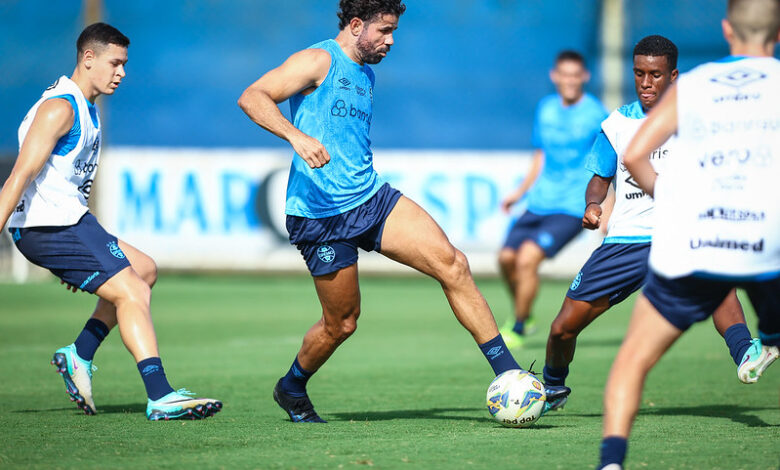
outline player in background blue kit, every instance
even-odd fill
[[[709,317],[736,286],[744,288],[756,312],[762,350],[777,357],[780,344],[780,186],[776,181],[780,170],[780,89],[780,62],[772,56],[780,36],[780,0],[730,0],[722,27],[732,55],[718,61],[703,64],[684,74],[671,86],[633,137],[622,159],[638,186],[655,198],[655,215],[647,281],[635,305],[628,331],[612,366],[604,395],[604,418],[599,469],[621,470],[626,454],[628,437],[639,408],[646,376],[661,357],[690,326]],[[676,135],[676,154],[665,162],[665,172],[656,175],[649,155],[672,136]],[[740,444],[746,454],[753,450],[750,440]],[[776,464],[776,455],[767,457],[766,463]],[[665,444],[674,453],[673,439]]]
[[[406,7],[400,0],[340,0],[340,31],[335,39],[323,41],[293,55],[279,67],[268,72],[243,92],[238,104],[254,122],[290,143],[294,150],[287,192],[286,215],[290,241],[298,247],[313,277],[315,288],[322,307],[322,316],[304,336],[302,345],[287,374],[278,381],[272,396],[293,422],[324,422],[315,411],[306,391],[307,381],[355,330],[360,312],[360,297],[356,249],[373,250],[433,277],[440,283],[457,319],[472,335],[496,374],[519,367],[504,344],[488,305],[473,281],[466,257],[450,243],[441,229],[423,209],[391,187],[374,171],[369,135],[371,123],[375,80],[370,64],[380,63],[394,44],[393,34]],[[290,99],[292,123],[283,117],[277,104]]]
[[[542,99],[537,107],[534,125],[532,143],[535,149],[532,164],[526,177],[518,188],[504,199],[501,206],[506,212],[525,195],[527,200],[527,210],[512,226],[498,257],[499,264],[513,300],[514,315],[500,331],[510,349],[521,346],[525,335],[532,332],[531,309],[539,287],[538,269],[543,259],[552,257],[582,230],[581,221],[585,206],[582,196],[591,176],[585,169],[585,158],[599,132],[601,121],[608,115],[601,103],[593,96],[584,92],[584,84],[590,79],[583,56],[573,51],[562,51],[557,57],[550,77],[558,92]]]
[[[585,197],[586,209],[581,222],[586,229],[596,229],[601,225],[602,203],[606,198],[610,183],[615,185],[616,200],[610,219],[606,238],[601,246],[596,249],[575,278],[550,329],[544,372],[545,387],[549,390],[557,390],[562,398],[550,405],[555,410],[565,403],[565,381],[574,355],[577,337],[581,331],[608,309],[624,300],[643,285],[648,271],[647,265],[653,224],[653,202],[651,197],[639,188],[622,163],[622,155],[631,138],[664,92],[677,78],[677,47],[667,38],[655,35],[642,38],[633,50],[633,72],[638,100],[617,109],[602,123],[602,129],[588,156],[586,166],[592,175]],[[761,351],[760,341],[751,338],[736,294],[732,292],[712,317],[716,327],[725,338],[738,369],[738,377],[745,383],[755,382],[758,377],[750,377],[751,358],[759,358]],[[670,139],[652,153],[651,158],[655,171],[662,173],[665,161],[675,156],[674,139]]]
[[[123,342],[135,359],[147,392],[147,418],[151,420],[168,419],[202,419],[221,410],[222,403],[212,399],[192,398],[188,392],[174,390],[167,381],[159,354],[150,312],[151,288],[157,279],[156,265],[150,257],[105,231],[88,211],[87,202],[98,166],[101,144],[101,129],[99,113],[94,103],[99,95],[113,95],[125,76],[129,39],[111,25],[96,23],[86,28],[77,40],[77,65],[71,78],[63,76],[47,89],[28,113],[19,128],[20,151],[12,171],[0,193],[0,228],[9,222],[9,228],[16,246],[29,261],[50,270],[75,292],[79,289],[97,295],[99,299],[93,314],[74,343],[56,351],[52,361],[62,376],[71,399],[89,416],[97,411],[92,395],[92,360],[97,349],[110,330],[118,324]]]

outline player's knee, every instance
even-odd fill
[[[575,327],[566,319],[559,316],[552,322],[550,330],[550,336],[553,341],[570,341],[576,339],[581,329]]]
[[[349,315],[338,321],[333,321],[325,322],[325,331],[332,339],[336,344],[340,344],[352,335],[357,330],[357,315]]]
[[[124,304],[125,305],[134,305],[140,308],[146,308],[149,306],[151,299],[151,287],[141,277],[134,273],[134,275],[126,280],[122,285],[118,293],[118,297],[116,301],[117,306]]]
[[[514,269],[516,262],[516,251],[506,248],[499,251],[498,262],[504,271],[508,271]]]
[[[158,270],[157,266],[155,262],[152,258],[147,258],[143,266],[142,271],[138,273],[150,288],[154,286],[158,278]]]
[[[543,254],[540,254],[538,246],[526,242],[521,247],[516,258],[516,266],[518,270],[525,272],[536,272],[543,258]]]
[[[451,253],[449,253],[439,278],[440,282],[447,284],[459,283],[470,276],[470,269],[468,261],[465,255],[459,250],[453,247]]]

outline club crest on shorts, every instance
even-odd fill
[[[580,271],[574,279],[570,286],[570,290],[574,291],[578,288],[581,282],[582,276],[582,272]]]
[[[126,257],[122,250],[121,249],[115,241],[112,241],[107,244],[107,246],[111,254],[115,257],[119,259],[123,259]]]
[[[322,245],[317,248],[317,255],[320,260],[326,263],[331,263],[335,259],[336,255],[335,250],[331,246],[327,245]]]

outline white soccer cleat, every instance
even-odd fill
[[[92,361],[86,361],[79,357],[76,351],[75,345],[71,344],[57,350],[54,354],[51,363],[57,367],[57,371],[62,377],[65,383],[67,392],[73,402],[88,415],[93,415],[97,411],[92,396],[92,371],[97,369],[92,365]]]
[[[760,339],[753,339],[749,348],[745,353],[737,371],[739,380],[746,384],[756,383],[762,374],[780,355],[780,349],[776,346],[762,346]]]

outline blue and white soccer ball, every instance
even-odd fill
[[[487,408],[494,419],[504,426],[513,428],[530,426],[539,419],[545,407],[546,397],[543,385],[539,379],[529,372],[517,369],[504,372],[497,376],[491,383],[487,391]]]

